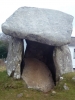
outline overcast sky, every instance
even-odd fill
[[[72,36],[75,36],[75,0],[0,0],[0,27],[2,26],[1,25],[14,11],[20,7],[24,6],[37,7],[42,8],[46,8],[58,10],[65,12],[72,15],[73,17],[74,15],[73,25],[73,29]],[[0,32],[1,32],[1,28],[0,28]]]

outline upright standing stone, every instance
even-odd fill
[[[66,46],[56,47],[53,54],[53,56],[56,69],[56,80],[58,80],[61,75],[69,72],[72,72],[72,64],[71,55],[68,45],[64,45]]]
[[[44,63],[37,59],[33,58],[26,58],[25,61],[25,65],[22,75],[23,80],[25,81],[28,87],[28,88],[32,88],[43,91],[43,92],[47,92],[54,88],[54,84],[50,70],[48,68]]]
[[[6,65],[7,69],[7,72],[9,76],[13,76],[14,78],[19,79],[21,75],[19,74],[21,74],[20,67],[22,59],[22,53],[23,49],[22,51],[23,47],[23,40],[22,39],[18,39],[18,38],[11,37],[11,41],[9,42],[9,46],[7,60],[7,67]]]

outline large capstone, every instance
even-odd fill
[[[73,69],[72,64],[71,55],[68,45],[64,45],[66,46],[57,47],[55,48],[53,54],[54,62],[56,69],[56,80],[58,81],[61,75],[67,73],[72,72],[72,67]]]
[[[64,13],[60,11],[48,9],[37,8],[31,7],[22,7],[20,8],[13,13],[13,15],[12,15],[7,19],[5,23],[2,24],[2,31],[6,34],[11,35],[11,36],[23,39],[26,39],[39,42],[42,43],[55,46],[59,46],[70,43],[72,30],[72,25],[73,17],[71,15]]]
[[[12,76],[16,79],[20,79],[21,75],[21,73],[20,68],[22,59],[23,47],[23,41],[22,40],[17,38],[11,37],[11,41],[9,41],[9,44],[8,53],[6,66],[8,75],[11,76]]]
[[[42,62],[37,59],[33,58],[26,58],[25,60],[25,64],[24,69],[22,75],[23,80],[25,81],[28,87],[28,88],[32,88],[43,91],[43,92],[47,92],[51,90],[52,88],[53,90],[54,84],[50,70],[48,70],[48,67]]]

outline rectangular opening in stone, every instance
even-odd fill
[[[54,46],[50,46],[50,45],[42,44],[42,43],[38,43],[38,42],[30,41],[30,40],[26,40],[26,43],[27,43],[27,47],[24,55],[24,60],[28,58],[35,58],[44,63],[47,65],[49,71],[49,69],[52,75],[52,76],[55,85],[56,84],[56,70],[54,65],[54,61],[53,61],[53,51],[55,47]],[[22,66],[22,69],[21,69],[23,73],[23,66]],[[43,71],[43,68],[42,71]],[[23,65],[23,64],[22,64]]]

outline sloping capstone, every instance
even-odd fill
[[[43,92],[47,92],[51,90],[54,86],[54,84],[51,73],[46,65],[42,62],[37,59],[33,58],[26,58],[25,61],[25,65],[22,75],[23,80],[25,81],[29,89],[30,88],[31,88],[43,91]]]
[[[71,36],[72,30],[72,25],[73,17],[70,15],[56,10],[46,9],[39,8],[29,7],[22,7],[20,8],[13,13],[2,25],[2,30],[4,33],[9,35],[15,37],[23,39],[23,38],[26,39],[39,42],[42,43],[50,45],[59,46],[70,43]]]
[[[12,76],[16,79],[20,79],[21,75],[21,73],[20,69],[22,69],[20,67],[22,59],[23,43],[22,39],[18,39],[18,38],[11,37],[11,41],[9,43],[8,53],[6,66],[8,75],[11,76]]]
[[[68,45],[64,45],[66,46],[56,47],[53,53],[54,65],[55,63],[56,71],[56,80],[58,81],[61,75],[66,73],[74,71],[71,69],[73,68],[72,65],[71,55]]]

